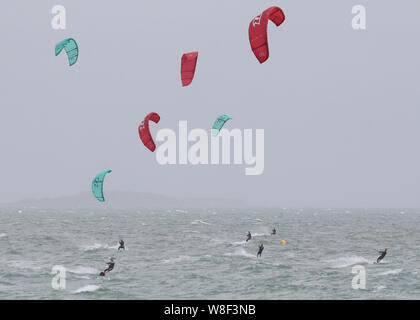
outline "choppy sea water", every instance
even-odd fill
[[[0,271],[0,299],[420,299],[420,210],[305,209],[301,210],[294,209],[158,210],[135,210],[59,211],[34,209],[6,210],[0,210],[0,252],[2,261]],[[52,289],[52,267],[62,265],[66,271],[66,290]],[[352,288],[353,266],[365,267],[366,288],[357,290]],[[116,258],[115,268],[105,277],[98,276],[111,256]],[[381,264],[373,264],[378,255],[374,249],[388,248],[388,254]],[[117,251],[119,238],[124,238],[127,251]],[[265,248],[261,258],[256,257],[259,243],[264,243]],[[248,242],[244,241],[249,230],[254,237]],[[273,226],[278,230],[276,235],[270,235]],[[281,245],[281,240],[286,240],[286,246]]]

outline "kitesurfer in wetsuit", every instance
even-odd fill
[[[259,247],[258,253],[257,254],[257,258],[260,257],[261,257],[262,252],[264,249],[264,247],[262,243],[261,243]]]
[[[252,233],[248,232],[246,242],[248,242],[251,238],[251,234]]]
[[[387,249],[386,247],[383,251],[377,250],[380,255],[377,259],[377,263],[381,263],[379,262],[384,258],[387,253]]]
[[[111,258],[111,259],[108,263],[107,261],[108,267],[108,268],[103,271],[102,274],[103,275],[104,275],[109,272],[113,270],[115,263],[115,258]]]
[[[276,234],[276,230],[274,227],[271,234],[271,235],[275,235]]]
[[[120,251],[120,249],[126,250],[125,249],[124,241],[122,239],[119,241],[120,247],[119,245],[118,251]]]

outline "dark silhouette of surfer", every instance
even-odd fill
[[[261,243],[259,247],[258,253],[257,254],[257,258],[260,257],[261,257],[262,251],[263,253],[264,247],[262,243]]]
[[[377,250],[377,251],[380,255],[377,259],[376,263],[380,263],[380,261],[384,258],[387,253],[387,249],[386,247],[383,251]]]
[[[108,266],[108,268],[104,270],[104,271],[100,273],[100,276],[104,276],[109,272],[113,270],[115,263],[115,258],[111,258],[109,262],[107,262]]]
[[[246,242],[248,242],[251,238],[252,237],[250,231],[248,231]]]

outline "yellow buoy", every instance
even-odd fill
[[[282,246],[286,245],[286,241],[284,240],[282,240],[281,243],[281,245],[284,245]]]

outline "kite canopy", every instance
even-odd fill
[[[252,20],[249,26],[249,39],[252,50],[259,61],[261,63],[265,62],[269,56],[269,52],[267,34],[267,30],[268,20],[270,20],[277,26],[281,25],[285,21],[285,16],[283,12],[279,7],[273,6],[264,11],[263,13],[256,17]]]
[[[222,115],[218,117],[214,123],[214,124],[212,128],[212,134],[213,136],[217,136],[219,133],[221,129],[228,120],[232,119],[233,118],[227,115]]]
[[[69,38],[62,41],[56,45],[55,50],[55,56],[59,55],[64,48],[66,52],[68,57],[69,65],[71,66],[75,64],[78,58],[78,52],[79,54],[78,46],[75,40],[71,38]]]
[[[100,202],[104,202],[105,201],[103,193],[103,184],[105,176],[109,173],[113,171],[111,170],[107,170],[100,173],[96,176],[92,182],[92,190],[93,194]]]
[[[149,150],[153,152],[154,151],[156,147],[149,129],[149,121],[153,121],[153,122],[157,123],[160,121],[160,117],[157,113],[153,112],[149,114],[145,117],[145,118],[140,124],[138,128],[139,136],[143,143]]]
[[[194,77],[196,66],[198,56],[198,52],[190,52],[192,53],[187,53],[182,56],[181,63],[181,75],[182,85],[184,86],[188,86],[192,81]]]

